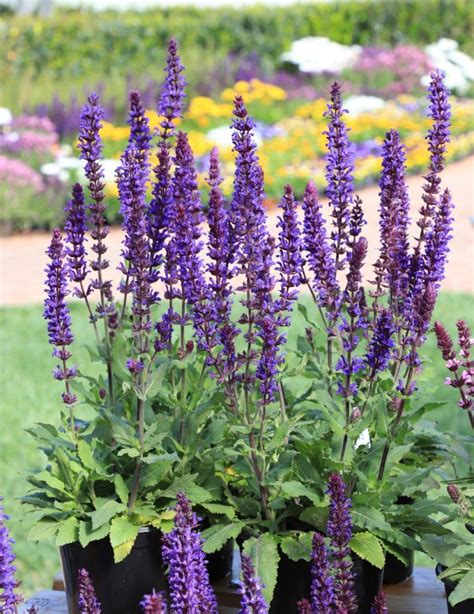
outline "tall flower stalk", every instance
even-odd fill
[[[162,552],[163,560],[169,569],[169,585],[172,614],[217,614],[217,601],[210,585],[205,557],[202,551],[202,539],[197,529],[198,519],[192,511],[188,500],[183,493],[178,493],[175,511],[174,529],[163,536],[163,547]]]
[[[19,584],[15,577],[16,568],[14,564],[15,558],[12,547],[15,542],[10,536],[6,523],[9,518],[5,513],[2,504],[3,498],[0,496],[0,610],[6,614],[15,614],[17,611],[17,606],[22,602],[22,597],[16,592]]]
[[[263,596],[262,590],[262,586],[258,578],[256,578],[252,558],[242,553],[241,558],[242,580],[240,584],[241,601],[239,614],[268,614],[268,607]]]
[[[73,406],[77,399],[76,395],[71,392],[70,381],[77,375],[77,368],[68,366],[68,362],[72,355],[68,348],[72,343],[74,339],[71,328],[71,322],[70,313],[65,301],[69,292],[67,284],[68,272],[66,264],[66,254],[63,243],[63,238],[59,229],[54,229],[50,244],[46,252],[50,261],[46,268],[47,275],[45,285],[46,297],[44,303],[44,316],[48,324],[49,343],[54,346],[53,354],[60,362],[53,371],[53,378],[64,382],[65,390],[62,394],[63,402],[69,410],[71,435],[75,438],[75,430]]]

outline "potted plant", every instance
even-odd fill
[[[102,147],[100,132],[103,113],[97,96],[92,94],[82,112],[78,144],[85,167],[87,190],[75,183],[67,210],[65,237],[58,228],[54,231],[48,251],[45,310],[49,339],[58,364],[52,375],[63,385],[64,408],[59,425],[38,424],[30,430],[47,459],[47,467],[28,476],[32,489],[23,501],[33,507],[36,523],[29,534],[32,539],[55,538],[61,554],[69,603],[74,601],[78,568],[87,567],[100,597],[112,611],[135,611],[140,596],[164,580],[161,556],[161,535],[172,526],[173,515],[169,506],[183,490],[211,524],[214,518],[234,512],[221,503],[219,480],[213,475],[211,447],[220,438],[221,421],[216,415],[223,393],[204,377],[204,364],[188,332],[190,320],[187,306],[193,291],[191,275],[194,253],[187,248],[192,247],[200,212],[196,173],[186,133],[175,135],[174,125],[183,112],[184,79],[175,41],[170,41],[165,85],[159,108],[162,118],[151,201],[147,203],[152,133],[138,93],[130,93],[130,139],[116,172],[124,234],[120,266],[123,277],[118,291],[122,299],[113,298],[116,290],[108,279],[106,205],[101,157]],[[93,366],[93,377],[72,364],[74,335],[66,299],[72,285],[74,295],[84,301],[95,340],[88,349]],[[159,311],[156,281],[163,282],[166,308]]]
[[[448,611],[451,614],[466,614],[472,611],[474,604],[474,541],[473,537],[474,533],[472,507],[472,489],[461,490],[452,482],[447,488],[449,494],[452,500],[456,505],[456,514],[450,514],[446,517],[445,522],[455,520],[453,527],[449,534],[441,538],[434,535],[426,535],[422,540],[422,546],[427,554],[437,561],[436,572],[438,579],[444,583],[445,587]]]

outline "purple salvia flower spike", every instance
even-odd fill
[[[298,614],[312,614],[313,610],[312,609],[311,604],[307,599],[303,599],[298,602],[297,603],[298,610]]]
[[[101,605],[96,596],[92,581],[86,569],[80,569],[78,575],[77,602],[79,614],[101,614]]]
[[[417,223],[420,229],[420,233],[416,249],[419,249],[431,224],[431,219],[434,214],[440,189],[441,179],[440,175],[444,167],[444,161],[447,145],[450,139],[450,125],[451,111],[449,101],[449,92],[444,83],[444,75],[441,70],[436,70],[431,73],[431,79],[428,91],[428,97],[430,104],[428,114],[433,119],[433,124],[429,131],[427,136],[430,159],[429,171],[425,177],[425,183],[423,187],[423,198],[424,204],[420,210],[420,218]]]
[[[331,233],[332,246],[334,251],[336,268],[340,269],[344,267],[345,261],[345,254],[350,242],[349,229],[351,208],[353,199],[354,183],[353,173],[354,169],[353,158],[348,137],[348,129],[343,120],[343,116],[347,112],[342,106],[341,86],[336,81],[331,87],[331,99],[325,114],[328,118],[328,129],[325,133],[327,138],[327,146],[328,150],[326,168],[327,194],[332,211],[333,225],[334,229]]]
[[[341,476],[335,473],[330,476],[328,490],[330,501],[330,510],[327,525],[327,533],[330,539],[334,574],[334,585],[335,605],[338,610],[349,613],[358,611],[354,591],[354,577],[352,569],[353,565],[351,560],[349,543],[352,536],[352,523],[350,514],[351,502],[346,493],[346,488]]]
[[[22,602],[22,597],[15,592],[20,583],[15,580],[16,567],[14,566],[15,556],[11,547],[15,542],[10,536],[6,523],[9,518],[4,512],[2,504],[3,498],[0,496],[0,611],[6,614],[14,614],[17,610],[17,605]]]
[[[157,593],[153,590],[151,594],[144,595],[140,605],[143,614],[167,614],[168,611],[166,601],[165,595],[163,592]]]
[[[109,232],[104,215],[106,210],[104,191],[105,186],[104,173],[101,162],[103,144],[100,136],[101,122],[104,117],[104,112],[99,103],[99,97],[94,93],[88,97],[88,103],[82,109],[78,141],[78,147],[80,151],[80,158],[86,162],[85,169],[91,201],[90,208],[93,229],[92,227],[91,235],[94,241],[92,248],[97,258],[91,262],[92,269],[97,272],[97,279],[92,283],[93,288],[99,290],[101,299],[98,309],[99,314],[104,318],[108,312],[105,303],[112,300],[111,282],[103,280],[102,271],[109,267],[109,262],[103,257],[107,250],[104,240]]]
[[[383,309],[380,313],[376,321],[372,338],[369,345],[365,359],[371,370],[369,378],[373,378],[376,373],[385,370],[392,356],[392,351],[395,346],[395,342],[393,338],[396,329],[394,323],[392,313],[389,309]]]
[[[67,217],[65,226],[66,238],[66,249],[68,265],[68,271],[70,280],[81,285],[74,289],[74,293],[77,297],[82,298],[90,293],[90,289],[84,289],[83,284],[86,278],[88,272],[87,263],[87,253],[85,247],[87,227],[87,216],[83,190],[81,184],[75,183],[72,189],[72,200],[67,203],[65,210]]]
[[[409,219],[409,199],[406,181],[406,160],[405,147],[401,144],[399,132],[391,129],[386,135],[382,150],[382,171],[379,186],[380,205],[379,209],[380,251],[379,257],[375,265],[376,279],[376,289],[372,294],[375,298],[374,309],[376,310],[379,296],[383,295],[385,287],[389,288],[391,305],[398,317],[401,310],[400,304],[406,295],[408,283],[409,255],[408,233]]]
[[[151,140],[152,139],[149,124],[149,120],[145,113],[141,100],[140,95],[137,91],[131,91],[129,96],[130,100],[130,106],[128,123],[130,126],[130,134],[128,148],[136,149],[136,156],[143,164],[147,164]]]
[[[204,554],[202,550],[202,538],[197,530],[198,520],[192,510],[189,502],[183,493],[178,493],[177,498],[176,512],[173,530],[163,536],[163,547],[162,552],[163,560],[170,570],[168,575],[171,603],[171,611],[175,614],[217,614],[217,603],[211,587]]]
[[[450,192],[446,189],[441,195],[439,205],[434,215],[432,226],[426,235],[424,259],[425,271],[426,280],[433,283],[439,288],[441,282],[444,278],[445,266],[449,249],[449,242],[452,237],[453,211],[453,205]]]
[[[279,228],[278,247],[278,256],[276,268],[280,275],[279,279],[281,307],[283,311],[292,309],[293,302],[296,300],[298,293],[298,288],[301,282],[301,270],[303,261],[301,253],[302,249],[300,236],[301,236],[299,224],[297,216],[297,203],[291,186],[287,185],[285,188],[285,192],[280,204],[283,213],[278,217],[277,226]]]
[[[330,573],[330,567],[327,549],[322,535],[318,533],[314,533],[312,541],[311,570],[311,575],[312,579],[311,586],[311,614],[325,614],[333,611],[334,605],[334,599],[333,578]]]
[[[242,553],[241,558],[242,581],[240,586],[241,600],[239,614],[268,614],[268,607],[263,596],[262,587],[260,580],[256,578],[254,568],[251,557]]]
[[[46,289],[46,295],[43,314],[48,326],[49,343],[54,346],[53,355],[61,360],[61,366],[57,366],[52,375],[57,379],[65,382],[66,391],[62,394],[63,402],[70,407],[75,403],[76,397],[70,390],[69,382],[76,374],[76,367],[67,367],[67,361],[72,357],[68,347],[74,339],[71,329],[71,321],[69,309],[66,304],[65,299],[69,292],[67,285],[67,267],[65,261],[65,251],[63,245],[60,229],[54,229],[49,247],[46,252],[50,260],[45,270],[47,274],[45,283]],[[71,410],[71,428],[73,426],[72,408]]]
[[[312,289],[319,305],[328,307],[332,303],[339,290],[336,275],[334,256],[327,236],[324,219],[318,197],[316,186],[310,181],[306,187],[303,200],[304,221],[303,232],[304,247],[306,254],[306,262],[312,275],[312,280],[307,282],[312,284]]]
[[[164,118],[161,123],[162,130],[161,135],[162,140],[168,138],[174,134],[175,126],[174,120],[182,117],[183,112],[185,95],[184,91],[187,84],[181,73],[184,71],[184,67],[181,63],[176,40],[171,38],[168,45],[167,67],[165,68],[166,76],[163,89],[158,106],[158,113]]]
[[[137,150],[130,148],[125,151],[121,159],[121,165],[117,171],[117,181],[123,219],[124,236],[122,254],[124,261],[121,269],[125,276],[124,292],[132,291],[132,332],[134,339],[134,348],[138,355],[146,354],[148,350],[148,339],[151,326],[150,305],[155,301],[150,282],[150,251],[147,230],[146,207],[145,199],[147,171]],[[125,309],[126,294],[125,293],[123,309]]]
[[[386,597],[384,592],[380,592],[374,599],[373,603],[370,610],[370,614],[388,614],[388,609]]]

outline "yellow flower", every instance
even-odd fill
[[[116,126],[108,122],[104,121],[102,127],[100,131],[100,135],[104,141],[119,141],[128,139],[130,132],[129,126]]]

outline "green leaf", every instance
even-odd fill
[[[202,532],[202,536],[204,540],[203,549],[205,553],[210,554],[219,550],[231,539],[235,539],[241,532],[245,524],[240,522],[229,524],[220,524],[214,525]]]
[[[34,476],[35,480],[46,483],[50,488],[57,490],[61,492],[65,492],[66,488],[64,482],[60,480],[47,471],[42,471]]]
[[[69,517],[68,519],[60,523],[56,538],[56,546],[60,547],[61,546],[78,541],[79,523],[78,519],[74,517]]]
[[[291,535],[287,535],[283,537],[280,543],[281,550],[293,561],[297,561],[302,559],[307,561],[311,561],[311,551],[312,533],[303,533],[297,538]]]
[[[128,517],[129,516],[122,516],[113,519],[111,523],[110,536],[110,541],[113,548],[131,539],[135,539],[138,534],[139,526],[132,523]]]
[[[231,506],[214,503],[208,503],[204,502],[199,505],[213,514],[220,515],[224,515],[230,519],[233,519],[235,516],[235,509]]]
[[[114,479],[115,489],[118,496],[120,500],[123,504],[128,504],[129,490],[124,480],[120,474],[115,474]]]
[[[91,521],[81,521],[79,525],[79,541],[82,547],[86,547],[90,542],[95,541],[102,539],[108,535],[110,528],[110,524],[105,524],[97,529],[93,530]]]
[[[115,516],[126,509],[124,504],[118,502],[114,500],[108,500],[99,507],[96,511],[89,513],[92,523],[92,528],[94,530],[107,523]]]
[[[351,539],[349,543],[350,548],[361,558],[367,561],[376,567],[382,569],[385,562],[385,558],[382,546],[378,538],[370,532],[363,532],[359,533],[356,533]]]
[[[449,601],[452,606],[454,606],[460,603],[469,599],[474,599],[474,568],[467,572],[462,579],[458,582],[456,587],[449,597]]]
[[[288,481],[281,484],[281,489],[283,493],[286,497],[293,498],[306,497],[315,504],[321,503],[322,499],[318,494],[307,487],[301,483],[297,481]]]
[[[59,525],[57,521],[47,520],[41,520],[33,526],[30,530],[28,535],[28,539],[36,541],[40,541],[48,539],[55,535],[58,530]]]
[[[171,486],[161,494],[161,496],[174,499],[179,492],[185,492],[189,500],[194,504],[200,504],[213,498],[212,494],[208,491],[195,483],[195,479],[196,475],[188,475],[182,477],[176,478]]]
[[[275,538],[271,533],[265,533],[256,538],[251,538],[245,541],[243,545],[243,552],[252,558],[256,575],[261,581],[263,585],[263,594],[266,601],[270,606],[277,578],[278,566],[280,556]]]

